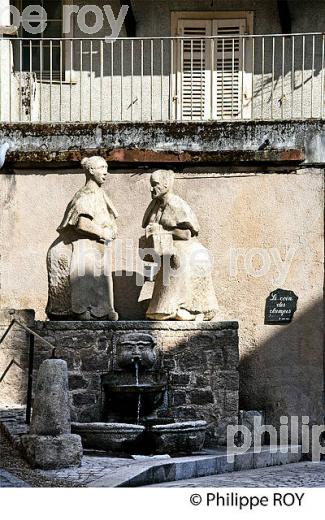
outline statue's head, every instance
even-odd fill
[[[174,182],[174,172],[171,170],[156,170],[151,176],[150,183],[151,181],[151,192],[152,198],[161,198],[165,195],[172,190]]]
[[[85,171],[87,180],[92,178],[100,187],[105,181],[108,173],[108,169],[106,161],[102,157],[98,156],[93,156],[88,158],[84,158],[81,162],[81,164]]]
[[[120,368],[131,368],[136,364],[143,368],[150,368],[155,364],[157,357],[155,350],[156,345],[156,341],[150,334],[136,332],[134,333],[129,333],[125,334],[119,339],[116,347],[117,363]]]

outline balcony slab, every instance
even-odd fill
[[[325,120],[293,120],[291,121],[276,121],[204,122],[116,123],[12,124],[2,124],[0,131],[0,143],[8,142],[10,147],[7,156],[7,163],[16,167],[34,164],[51,167],[58,165],[77,165],[83,156],[96,154],[103,155],[113,168],[129,165],[148,165],[167,164],[173,165],[209,164],[258,164],[262,163],[289,164],[296,163],[305,166],[323,165],[325,161]]]

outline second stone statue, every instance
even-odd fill
[[[46,312],[50,319],[97,320],[117,320],[118,316],[114,308],[113,284],[110,257],[110,244],[116,238],[117,230],[116,221],[118,214],[113,204],[102,187],[106,179],[108,171],[106,161],[98,155],[84,159],[81,163],[86,173],[86,183],[74,196],[67,207],[62,221],[58,229],[59,236],[49,249],[47,259],[49,293]]]
[[[140,255],[144,260],[153,261],[157,271],[155,277],[152,297],[146,315],[147,319],[156,320],[202,321],[217,318],[218,306],[213,286],[211,258],[209,252],[198,240],[199,226],[195,213],[185,201],[173,192],[175,173],[170,170],[157,170],[150,176],[152,201],[145,212],[142,225],[145,230],[145,236],[140,239]]]

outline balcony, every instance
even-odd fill
[[[325,35],[321,33],[278,35],[238,35],[230,34],[214,37],[202,37],[194,29],[187,37],[97,39],[35,39],[7,38],[0,40],[0,121],[4,123],[50,123],[171,122],[198,122],[277,121],[323,119],[325,114],[324,95]]]

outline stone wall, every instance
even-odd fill
[[[205,419],[208,423],[209,429],[208,443],[224,444],[226,439],[226,429],[228,424],[236,424],[238,419],[239,382],[238,369],[238,324],[234,322],[206,323],[200,324],[180,322],[36,322],[36,331],[51,343],[57,347],[56,354],[68,362],[72,418],[82,422],[100,420],[103,406],[103,398],[101,386],[101,375],[107,373],[112,363],[114,338],[124,333],[136,331],[150,333],[156,341],[161,357],[161,364],[168,380],[168,404],[163,414],[180,421]],[[49,348],[38,340],[35,344],[36,351],[35,368],[49,355]]]

